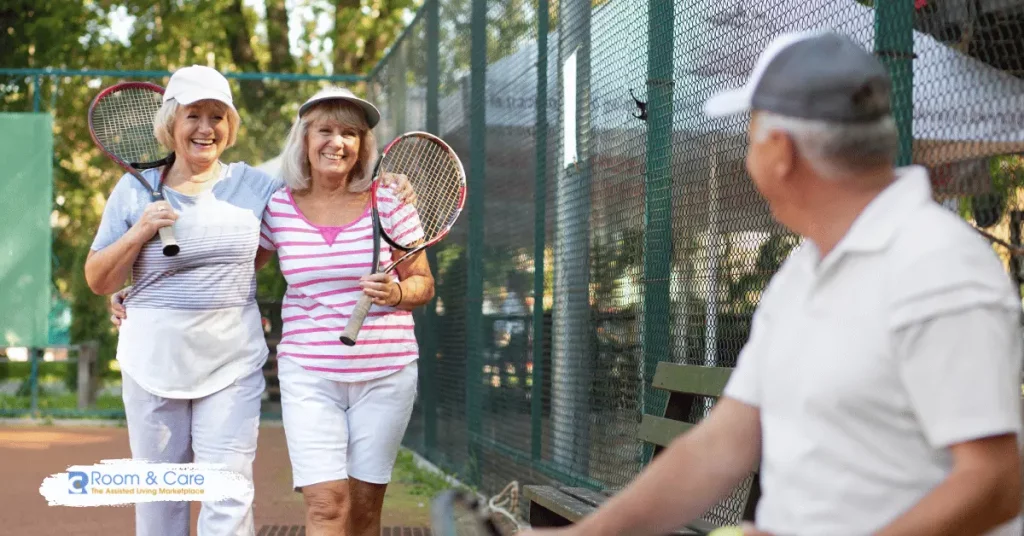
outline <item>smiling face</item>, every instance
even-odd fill
[[[223,152],[228,146],[231,128],[227,116],[229,108],[221,102],[210,100],[202,100],[186,106],[180,106],[175,116],[173,127],[174,148],[177,157],[182,158],[195,167],[208,167],[218,160]]]
[[[345,125],[332,118],[322,117],[313,121],[309,126],[306,138],[307,154],[312,175],[337,180],[345,180],[356,166],[359,159],[361,140],[360,134],[356,127]]]
[[[354,176],[362,173],[365,162],[361,162],[361,157],[365,160],[364,135],[367,129],[362,111],[345,103],[326,103],[308,112],[306,117],[307,125],[305,136],[306,156],[308,160],[310,175],[315,178],[321,178],[333,181],[350,181],[359,177]]]

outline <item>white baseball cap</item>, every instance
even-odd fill
[[[234,109],[233,101],[230,86],[227,80],[223,75],[213,68],[197,65],[193,65],[179,69],[173,73],[164,91],[163,102],[173,99],[182,105],[188,105],[201,100],[215,100],[223,103]]]
[[[375,127],[378,123],[380,119],[380,112],[373,104],[363,99],[357,97],[349,90],[345,88],[335,87],[328,87],[319,91],[299,107],[298,114],[301,118],[311,107],[320,102],[331,100],[342,100],[355,105],[362,109],[366,117],[367,125],[371,128]]]

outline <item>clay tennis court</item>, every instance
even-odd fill
[[[71,465],[96,463],[102,460],[130,457],[126,427],[0,425],[0,472],[4,485],[0,487],[0,500],[4,513],[3,533],[14,535],[74,534],[78,536],[128,535],[134,533],[134,509],[130,507],[103,507],[81,508],[49,506],[38,490],[45,477],[65,470]],[[265,424],[260,431],[254,474],[256,490],[255,516],[257,532],[266,536],[273,534],[300,535],[304,517],[302,497],[291,490],[291,477],[283,428]],[[413,527],[402,530],[385,529],[382,534],[429,534],[424,528],[428,523],[427,508],[417,499],[404,496],[402,482],[390,486],[384,510],[383,527]],[[192,507],[194,535],[198,503]]]

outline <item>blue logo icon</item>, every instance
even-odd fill
[[[68,494],[87,494],[87,487],[89,479],[87,474],[83,472],[73,471],[68,473]]]

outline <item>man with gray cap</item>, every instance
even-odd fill
[[[884,66],[850,39],[833,33],[789,33],[774,40],[761,55],[746,86],[717,95],[705,104],[706,114],[718,117],[751,111],[747,170],[776,220],[804,239],[775,275],[760,300],[749,339],[720,401],[700,424],[676,440],[625,490],[579,524],[549,534],[598,536],[664,534],[698,517],[730,492],[760,462],[762,495],[753,524],[743,534],[806,535],[1021,535],[1021,469],[1018,438],[1021,431],[1019,299],[993,250],[965,222],[933,201],[927,171],[920,167],[894,168],[899,135],[890,110],[890,81]]]

